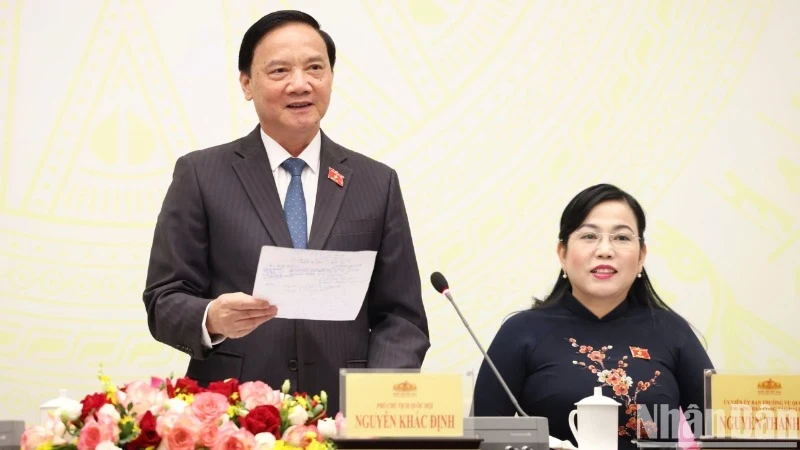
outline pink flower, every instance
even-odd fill
[[[102,416],[107,417],[115,423],[120,421],[121,417],[118,411],[114,405],[107,403],[100,408],[96,413],[96,415],[98,418]]]
[[[101,424],[97,422],[94,418],[90,416],[81,430],[78,442],[78,450],[94,450],[102,441],[110,440],[108,436],[105,435],[107,432]]]
[[[49,441],[54,445],[62,445],[67,442],[65,436],[70,437],[66,433],[66,426],[58,416],[56,417],[49,415],[44,425],[38,425],[30,427],[24,431],[25,433],[29,433],[31,438],[38,436],[47,436]]]
[[[35,450],[40,445],[53,439],[53,432],[40,425],[38,425],[27,428],[24,432],[21,438],[20,448],[23,450]]]
[[[240,429],[236,430],[234,426],[233,428],[220,428],[220,430],[216,440],[211,450],[255,450],[257,446],[256,440],[252,433],[244,429]]]
[[[162,437],[168,436],[180,417],[182,417],[181,413],[171,410],[169,410],[158,415],[156,419],[156,425],[155,430],[158,435]]]
[[[128,384],[124,389],[124,393],[122,390],[117,391],[117,399],[120,404],[126,407],[131,403],[133,404],[132,412],[140,417],[149,409],[152,413],[157,414],[168,399],[167,392],[153,387],[150,383],[141,381],[136,381]]]
[[[152,376],[150,382],[150,386],[153,388],[161,390],[162,386],[166,387],[166,379],[165,379],[160,378]]]
[[[111,441],[115,443],[118,442],[118,437],[120,432],[120,428],[114,418],[108,415],[98,414],[97,419],[97,423],[99,426],[102,433],[103,440],[107,440]]]
[[[589,359],[595,362],[602,362],[606,355],[598,351],[592,351],[588,356]]]
[[[337,436],[345,436],[346,434],[346,422],[344,417],[342,413],[339,411],[336,415],[334,420],[335,420],[337,432]]]
[[[612,386],[617,386],[625,375],[624,370],[622,373],[617,369],[611,371],[611,373],[607,375],[606,380],[607,383]]]
[[[202,424],[198,434],[198,441],[201,447],[211,448],[214,444],[219,434],[220,430],[225,430],[232,428],[235,432],[236,426],[231,422],[226,422],[221,428],[213,421],[209,421]]]
[[[242,401],[247,409],[251,410],[258,406],[270,405],[280,409],[282,402],[282,395],[280,391],[274,390],[268,385],[260,381],[251,381],[239,385],[239,393]]]
[[[190,415],[182,415],[175,423],[168,435],[165,436],[167,445],[170,450],[193,450],[198,439],[203,424],[195,417]]]
[[[222,394],[211,392],[204,392],[195,395],[193,401],[188,410],[202,422],[214,421],[215,422],[221,418],[221,416],[226,415],[229,405],[228,399]]]
[[[621,383],[613,386],[613,390],[616,395],[627,395],[629,390],[629,387],[625,384]]]
[[[317,429],[314,425],[309,426],[301,425],[295,425],[289,427],[282,435],[281,437],[283,441],[292,446],[299,447],[305,447],[314,440],[322,442],[323,438]]]

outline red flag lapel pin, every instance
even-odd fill
[[[637,358],[649,360],[650,356],[648,350],[649,349],[637,347],[630,346],[632,347],[629,347],[633,358]]]
[[[329,166],[328,173],[328,178],[338,185],[338,186],[343,187],[344,183],[344,176],[337,171],[333,168]]]

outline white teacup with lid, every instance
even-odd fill
[[[571,411],[568,418],[570,428],[577,441],[579,450],[618,450],[618,409],[620,404],[611,398],[602,396],[602,386],[595,386],[593,395],[585,398],[576,403],[577,409]],[[579,427],[575,422],[576,416]]]
[[[40,407],[40,417],[41,423],[43,426],[51,415],[57,415],[66,412],[71,416],[75,415],[75,412],[80,413],[82,405],[79,401],[69,398],[66,389],[59,389],[59,397],[50,400],[44,403]]]

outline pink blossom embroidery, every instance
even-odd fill
[[[637,414],[638,406],[636,400],[638,394],[656,385],[656,380],[661,375],[660,371],[655,371],[653,377],[646,381],[639,381],[634,385],[632,378],[626,374],[628,355],[624,356],[616,362],[616,367],[607,368],[604,362],[612,363],[606,352],[613,349],[612,345],[603,346],[596,350],[591,346],[581,345],[573,338],[568,338],[571,346],[578,349],[575,353],[585,357],[591,362],[587,365],[584,361],[573,360],[573,364],[585,368],[597,376],[598,382],[611,387],[614,393],[613,397],[622,402],[629,419],[624,426],[619,426],[618,436],[635,436],[637,428]],[[654,436],[657,430],[656,424],[650,421],[644,422],[640,419],[638,424],[642,434],[649,436]]]

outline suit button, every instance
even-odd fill
[[[298,367],[298,362],[296,359],[292,359],[288,361],[288,366],[290,371],[297,371]]]

